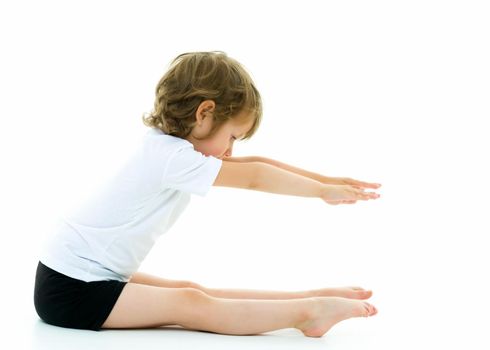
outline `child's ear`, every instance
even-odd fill
[[[207,118],[212,118],[213,113],[215,108],[215,102],[212,100],[206,100],[202,102],[201,103],[196,112],[196,121],[200,124],[204,118],[209,117]]]
[[[215,106],[215,102],[212,100],[208,99],[201,102],[198,108],[206,109],[210,107],[214,108]]]

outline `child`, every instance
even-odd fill
[[[377,188],[381,186],[345,178],[329,178],[265,158],[257,157],[232,157],[233,141],[251,138],[258,128],[262,117],[261,97],[248,73],[238,62],[220,51],[187,53],[178,56],[157,85],[154,112],[142,118],[145,125],[151,127],[143,139],[142,144],[105,187],[82,206],[61,220],[54,238],[49,241],[40,258],[36,273],[34,303],[39,317],[49,324],[65,327],[96,330],[114,328],[143,328],[178,325],[185,328],[226,334],[243,335],[256,334],[284,328],[298,328],[305,336],[320,337],[336,323],[352,317],[371,316],[377,313],[375,307],[362,300],[370,297],[373,292],[357,287],[328,288],[298,292],[287,292],[222,289],[211,289],[189,281],[172,281],[136,271],[159,236],[170,228],[189,202],[191,194],[205,196],[212,186],[225,186],[288,195],[320,198],[330,204],[351,203],[380,197],[372,192],[365,192],[363,188]]]

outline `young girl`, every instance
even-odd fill
[[[143,116],[143,122],[150,128],[136,151],[101,190],[82,206],[61,219],[55,237],[48,241],[37,266],[34,296],[34,304],[39,317],[47,323],[63,327],[96,330],[114,328],[143,328],[178,325],[185,328],[234,335],[249,335],[285,328],[298,328],[305,336],[320,337],[338,322],[353,317],[371,316],[377,313],[375,307],[362,300],[371,297],[372,292],[358,287],[327,288],[297,292],[213,289],[188,281],[174,281],[137,272],[139,266],[159,236],[170,228],[187,205],[191,194],[205,196],[212,186],[225,186],[288,195],[320,198],[330,204],[351,203],[380,197],[373,192],[365,192],[365,188],[379,188],[379,184],[366,183],[348,178],[329,178],[269,159],[258,157],[231,157],[234,141],[251,138],[258,128],[262,117],[261,98],[250,76],[242,66],[222,51],[187,53],[178,56],[157,85],[154,111],[148,116]]]

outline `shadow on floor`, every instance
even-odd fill
[[[68,345],[69,350],[85,349],[127,349],[136,350],[143,349],[147,350],[156,349],[228,349],[299,349],[306,348],[310,349],[325,348],[325,338],[307,338],[299,331],[295,329],[287,329],[255,335],[247,336],[224,335],[208,332],[189,330],[176,326],[148,329],[101,330],[100,332],[64,328],[49,325],[38,319],[32,326],[32,349],[41,350],[66,350]]]

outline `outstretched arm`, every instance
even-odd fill
[[[245,157],[228,157],[223,159],[223,160],[235,162],[260,162],[269,164],[294,173],[300,175],[304,176],[309,178],[320,182],[326,184],[331,183],[329,182],[332,178],[315,173],[304,170],[278,161],[273,159],[257,156],[247,156]]]
[[[297,174],[263,162],[236,162],[224,160],[216,179],[213,185],[246,189],[287,195],[309,197],[317,197],[322,199],[331,204],[342,203],[345,201],[374,199],[379,196],[374,193],[366,193],[361,189],[357,189],[351,186],[341,185],[333,185],[325,184],[307,177]]]
[[[311,197],[317,197],[321,198],[325,191],[325,185],[312,179],[279,168],[266,163],[252,161],[250,162],[231,161],[226,158],[223,161],[222,166],[213,186],[221,186],[239,188],[288,195]]]
[[[224,158],[224,160],[236,162],[259,162],[269,164],[277,167],[311,179],[320,182],[324,184],[341,185],[349,185],[354,186],[360,188],[371,188],[375,189],[380,187],[380,184],[364,182],[345,177],[330,177],[309,171],[287,164],[280,162],[276,160],[264,157],[258,156],[248,156],[244,157],[232,157]]]

